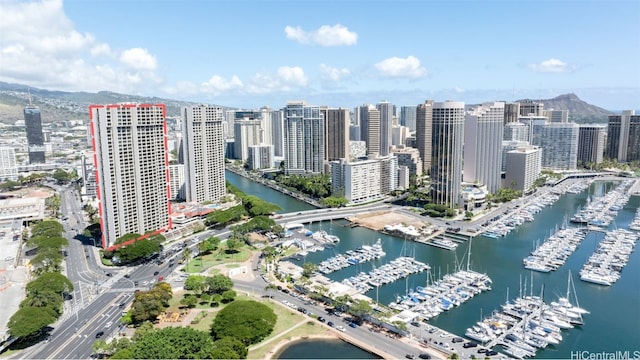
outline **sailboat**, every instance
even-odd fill
[[[579,306],[571,271],[569,271],[568,279],[567,284],[567,292],[565,297],[560,297],[557,302],[551,302],[550,305],[551,310],[559,314],[567,317],[573,325],[581,325],[583,322],[582,315],[591,313],[589,311]],[[573,305],[570,300],[571,296],[571,290],[573,290],[573,294],[575,299],[576,305]]]

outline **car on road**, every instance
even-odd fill
[[[487,349],[483,348],[481,348],[477,350],[477,353],[486,353],[487,351]]]
[[[98,331],[100,332],[96,333],[95,338],[97,339],[101,338],[104,334],[104,331]]]
[[[342,332],[345,332],[346,330],[346,328],[342,327],[344,326],[339,325],[335,328],[338,330]]]
[[[153,273],[153,276],[157,276],[159,273],[160,272],[156,271]]]
[[[105,328],[109,328],[114,324],[112,323],[114,322],[110,321],[105,324]]]
[[[463,348],[473,348],[478,346],[478,343],[472,342],[467,342],[463,344]]]
[[[105,276],[109,277],[112,277],[114,275],[110,272],[105,274],[107,275]]]
[[[326,320],[324,317],[320,316],[317,318],[318,321],[324,323]]]
[[[415,359],[415,355],[413,354],[407,354],[406,353],[405,358],[410,359]]]
[[[417,356],[421,359],[431,359],[431,355],[430,355],[426,353],[422,353]]]
[[[332,322],[330,321],[326,324],[331,327],[335,327],[335,324]]]
[[[411,325],[416,327],[420,327],[420,323],[416,321],[412,321],[414,322],[411,322]]]
[[[124,277],[128,279],[129,278],[132,276],[129,274],[125,274]]]
[[[349,325],[350,327],[355,328],[358,326],[355,322],[350,322]]]

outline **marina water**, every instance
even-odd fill
[[[590,232],[564,265],[556,271],[545,273],[532,272],[523,268],[522,261],[534,248],[564,224],[570,227],[569,218],[592,197],[599,196],[613,189],[617,183],[611,182],[594,182],[587,190],[579,194],[565,194],[555,203],[536,214],[534,221],[525,223],[504,237],[499,238],[477,237],[472,240],[470,269],[488,274],[493,280],[492,290],[478,295],[458,307],[431,319],[429,323],[462,336],[466,329],[501,307],[509,295],[510,299],[516,298],[526,285],[526,294],[540,295],[540,288],[544,285],[544,297],[547,302],[555,301],[558,297],[566,295],[568,275],[571,269],[580,306],[590,311],[585,317],[585,324],[563,332],[563,340],[559,345],[551,346],[537,352],[536,358],[568,358],[603,352],[629,351],[629,356],[634,357],[634,351],[640,351],[640,251],[634,251],[618,282],[608,287],[580,281],[578,273],[582,266],[604,237],[604,233]],[[338,236],[341,240],[335,247],[307,254],[299,263],[308,262],[318,263],[327,258],[365,244],[371,245],[380,237],[386,256],[381,259],[343,269],[327,276],[332,279],[338,281],[362,272],[367,272],[399,256],[411,256],[431,266],[431,276],[436,279],[456,270],[456,264],[466,267],[469,242],[460,245],[454,252],[379,233],[365,228],[350,228],[345,220],[335,221],[310,224],[308,228],[313,231],[322,230]],[[389,303],[417,286],[425,286],[430,279],[427,273],[419,273],[369,291],[366,295],[384,304]],[[271,189],[274,194],[267,194],[264,186],[233,174],[228,180],[246,193],[260,196],[266,200],[279,204],[285,212],[301,211],[298,207],[308,205]],[[634,195],[608,228],[627,228],[640,204],[640,197]],[[249,182],[252,187],[244,187],[245,182]],[[431,335],[423,333],[422,337],[426,338]],[[236,182],[237,178],[245,181]]]

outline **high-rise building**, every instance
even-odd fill
[[[261,144],[263,145],[253,145],[249,147],[249,156],[247,160],[247,166],[249,170],[253,170],[262,169],[272,168],[274,164],[274,149],[273,145]]]
[[[235,158],[244,161],[246,161],[248,157],[248,150],[249,146],[259,145],[263,143],[262,136],[261,120],[257,119],[246,119],[237,119],[233,122],[235,127],[234,134],[235,132],[234,154]]]
[[[578,138],[579,126],[574,123],[548,123],[546,124],[532,127],[532,135],[531,144],[542,147],[542,168],[560,170],[574,170],[577,166]]]
[[[445,205],[456,208],[460,201],[460,192],[462,177],[463,146],[464,132],[465,108],[464,102],[447,101],[433,103],[432,124],[432,158],[430,175],[431,181],[431,197],[434,203]]]
[[[168,161],[166,142],[166,109],[164,104],[128,104],[90,105],[90,113],[92,140],[97,177],[99,209],[103,248],[113,245],[117,238],[130,233],[144,234],[149,231],[162,231],[171,228],[169,200],[170,196]]]
[[[0,182],[9,180],[14,181],[18,179],[18,168],[17,168],[15,152],[14,148],[6,147],[0,147]]]
[[[284,115],[282,109],[276,110],[271,110],[269,115],[271,119],[271,123],[272,143],[271,143],[274,147],[274,156],[280,158],[284,157]]]
[[[416,146],[419,151],[420,156],[423,162],[423,173],[428,173],[431,171],[432,151],[432,137],[433,123],[432,118],[433,104],[433,100],[427,100],[425,103],[417,105],[416,114]]]
[[[524,100],[519,102],[520,116],[543,116],[544,103],[531,100]]]
[[[503,141],[529,141],[529,126],[523,123],[517,122],[510,122],[505,124],[504,128],[504,132]]]
[[[547,117],[549,122],[554,123],[566,123],[570,120],[568,120],[569,110],[555,110],[552,109],[548,110],[543,110],[541,115]]]
[[[29,164],[41,164],[45,163],[45,154],[44,139],[42,127],[41,112],[39,108],[35,106],[29,105],[24,108],[24,112],[28,149]]]
[[[349,157],[349,137],[350,113],[348,109],[326,109],[320,109],[324,115],[325,123],[325,154],[326,160],[331,161]]]
[[[505,125],[509,123],[516,122],[518,121],[518,117],[520,116],[520,104],[517,102],[509,102],[505,103],[505,108],[504,119]]]
[[[415,184],[417,178],[421,177],[423,173],[423,163],[421,159],[419,151],[417,149],[410,147],[401,146],[392,148],[392,155],[398,158],[398,165],[406,167],[409,173],[410,182]]]
[[[486,185],[487,189],[490,193],[494,193],[499,190],[501,183],[501,156],[504,122],[504,102],[494,102],[480,105],[466,114],[464,125],[464,162],[463,181],[471,183],[480,183]]]
[[[579,129],[578,150],[577,159],[578,165],[584,166],[598,164],[602,162],[604,153],[606,132],[606,126],[602,124],[580,124]]]
[[[407,127],[411,131],[416,131],[416,112],[417,106],[401,106],[400,113],[400,125]]]
[[[223,109],[219,106],[197,105],[182,108],[183,126],[182,133],[184,153],[185,200],[189,202],[218,202],[226,192],[224,160],[225,143],[222,125],[223,119]]]
[[[640,160],[640,115],[636,115],[634,110],[624,110],[621,115],[610,115],[608,119],[607,142],[605,156],[610,159],[614,159],[620,162],[628,162]]]
[[[530,142],[526,141],[520,141],[514,140],[506,141],[506,140],[502,142],[502,153],[501,170],[502,172],[506,172],[507,159],[507,153],[513,150],[524,147],[528,147]]]
[[[325,121],[319,107],[306,105],[305,101],[290,101],[284,109],[285,166],[285,174],[322,173],[324,160],[325,133],[324,128]]]
[[[387,156],[385,157],[373,157],[366,160],[354,161],[350,161],[343,159],[331,162],[332,193],[338,196],[344,196],[351,204],[361,203],[381,199],[392,191],[396,190],[398,181],[397,157],[393,156]]]
[[[381,118],[380,111],[371,104],[360,106],[358,110],[359,116],[359,121],[361,133],[361,140],[365,141],[367,148],[367,155],[378,156],[381,152]]]
[[[186,198],[185,193],[185,164],[170,164],[169,167],[169,179],[170,191],[172,198],[171,200],[183,200]]]
[[[542,154],[543,150],[538,147],[529,145],[525,145],[514,150],[508,152],[506,158],[507,162],[504,186],[520,191],[527,192],[531,189],[534,183],[540,175],[542,168]]]
[[[380,115],[380,131],[379,135],[380,143],[380,149],[379,156],[386,156],[389,154],[392,143],[392,129],[394,114],[394,106],[390,103],[386,101],[382,101],[376,105]]]

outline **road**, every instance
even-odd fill
[[[119,320],[123,311],[133,300],[133,294],[136,289],[147,290],[160,275],[175,286],[181,286],[182,277],[174,273],[175,267],[170,265],[174,263],[169,258],[160,264],[152,262],[132,267],[117,267],[109,268],[102,266],[97,256],[96,248],[89,238],[82,236],[81,232],[87,225],[84,219],[79,197],[73,188],[53,187],[60,192],[62,201],[61,208],[62,212],[67,219],[63,221],[66,234],[69,240],[68,255],[65,260],[65,273],[75,286],[72,299],[65,302],[65,312],[50,332],[50,339],[15,355],[13,358],[47,358],[68,359],[89,358],[93,351],[92,347],[98,332],[104,332],[103,339],[115,335],[120,327]],[[386,204],[374,204],[359,207],[332,209],[318,209],[278,215],[276,222],[283,225],[287,223],[305,223],[342,218],[372,211],[396,208]],[[354,329],[343,325],[348,329],[345,335],[386,350],[393,357],[402,357],[408,353],[416,353],[416,349],[407,344],[361,328]],[[228,237],[229,231],[225,229],[203,231],[178,243],[188,244],[195,251],[198,242],[211,236],[217,236],[222,239]],[[255,281],[245,283],[237,281],[235,286],[241,290],[264,295],[265,282],[258,276]],[[277,301],[287,300],[308,308],[319,315],[324,312],[323,308],[313,305],[307,305],[290,295],[279,293],[273,299]],[[181,246],[170,258],[181,257]],[[113,324],[107,327],[108,322]]]

